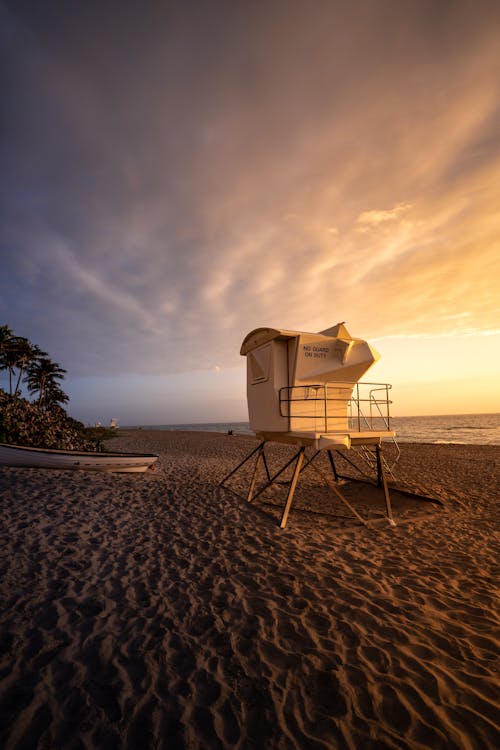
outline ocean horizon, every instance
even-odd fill
[[[396,431],[396,441],[401,442],[409,442],[443,444],[467,444],[500,445],[500,413],[490,413],[486,414],[440,415],[408,417],[391,417],[391,428]],[[253,435],[248,421],[235,422],[218,422],[152,425],[148,424],[124,425],[122,429],[137,429],[183,431],[194,431],[228,433],[247,435]]]

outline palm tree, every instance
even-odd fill
[[[29,340],[23,337],[16,337],[14,343],[14,350],[17,356],[15,366],[18,370],[18,375],[14,395],[19,395],[21,379],[26,369],[32,364],[44,357],[48,357],[48,354],[40,349],[37,345],[33,345]]]
[[[28,365],[42,357],[48,357],[47,353],[42,351],[37,345],[33,345],[27,338],[15,335],[7,325],[0,327],[0,369],[8,370],[9,374],[9,392],[11,396],[19,396],[21,379]],[[15,374],[15,370],[18,370],[15,387],[13,387],[13,381]]]
[[[44,409],[51,410],[54,406],[60,407],[69,402],[69,398],[65,392],[60,387],[57,383],[50,382],[45,386],[44,397]]]
[[[9,377],[10,393],[12,390],[12,375],[11,366],[7,356],[10,349],[14,335],[11,329],[6,325],[2,325],[0,328],[0,370],[9,370]]]
[[[15,339],[13,338],[10,344],[7,345],[2,356],[2,365],[3,369],[7,369],[9,374],[9,393],[12,397],[13,393],[13,383],[14,371],[17,365],[18,358],[17,357],[17,353],[15,349],[14,343],[13,343]]]
[[[5,347],[14,335],[11,329],[6,325],[2,325],[0,328],[0,357],[3,353]]]
[[[58,363],[51,361],[49,357],[43,356],[29,364],[24,381],[28,387],[28,391],[32,394],[38,393],[38,398],[37,402],[44,410],[50,402],[50,395],[51,390],[58,389],[59,393],[63,394],[57,381],[63,379],[66,372]]]

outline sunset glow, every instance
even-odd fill
[[[485,0],[442,3],[408,0],[367,2],[173,3],[153,5],[73,3],[42,11],[40,4],[0,1],[0,28],[4,105],[0,224],[0,321],[39,344],[68,370],[69,413],[85,421],[118,417],[121,423],[171,423],[246,419],[244,363],[238,351],[246,332],[263,325],[317,332],[345,319],[352,334],[369,340],[383,355],[369,378],[393,383],[396,414],[500,412],[499,197],[500,171],[499,81],[500,77],[500,4]]]

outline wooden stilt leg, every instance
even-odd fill
[[[264,444],[261,444],[254,467],[253,473],[248,493],[247,497],[247,501],[251,502],[256,480],[258,468],[264,452]]]
[[[290,485],[284,511],[281,519],[280,528],[285,528],[287,521],[297,483],[305,451],[305,447],[302,447],[297,455],[297,459],[292,479]]]
[[[389,491],[383,465],[381,452],[381,448],[379,445],[376,446],[377,462],[378,486],[382,484],[384,491],[387,513],[388,519],[391,526],[396,526],[392,514],[392,509],[390,499]]]

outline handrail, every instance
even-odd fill
[[[371,402],[370,407],[372,404],[376,405],[379,412],[379,416],[383,419],[389,429],[390,416],[389,407],[392,402],[388,397],[388,391],[393,387],[388,384],[384,384],[377,388],[370,389],[370,398]],[[386,394],[386,398],[385,402],[387,407],[387,414],[385,418],[380,409],[380,402],[373,397],[373,393],[381,390],[385,390]],[[371,416],[371,409],[370,414]]]
[[[390,431],[390,403],[389,392],[393,386],[389,384],[340,381],[342,382],[331,382],[282,387],[279,391],[279,406],[280,416],[291,419],[321,419],[324,423],[324,430],[328,433],[329,426],[335,425],[335,421],[347,419],[352,431],[354,420],[358,432],[375,430],[381,421],[386,430]],[[312,409],[301,409],[295,408],[293,404],[306,404],[310,404]],[[336,404],[341,413],[332,413]],[[321,414],[318,414],[317,405],[322,403]],[[345,411],[342,407],[345,403]]]

